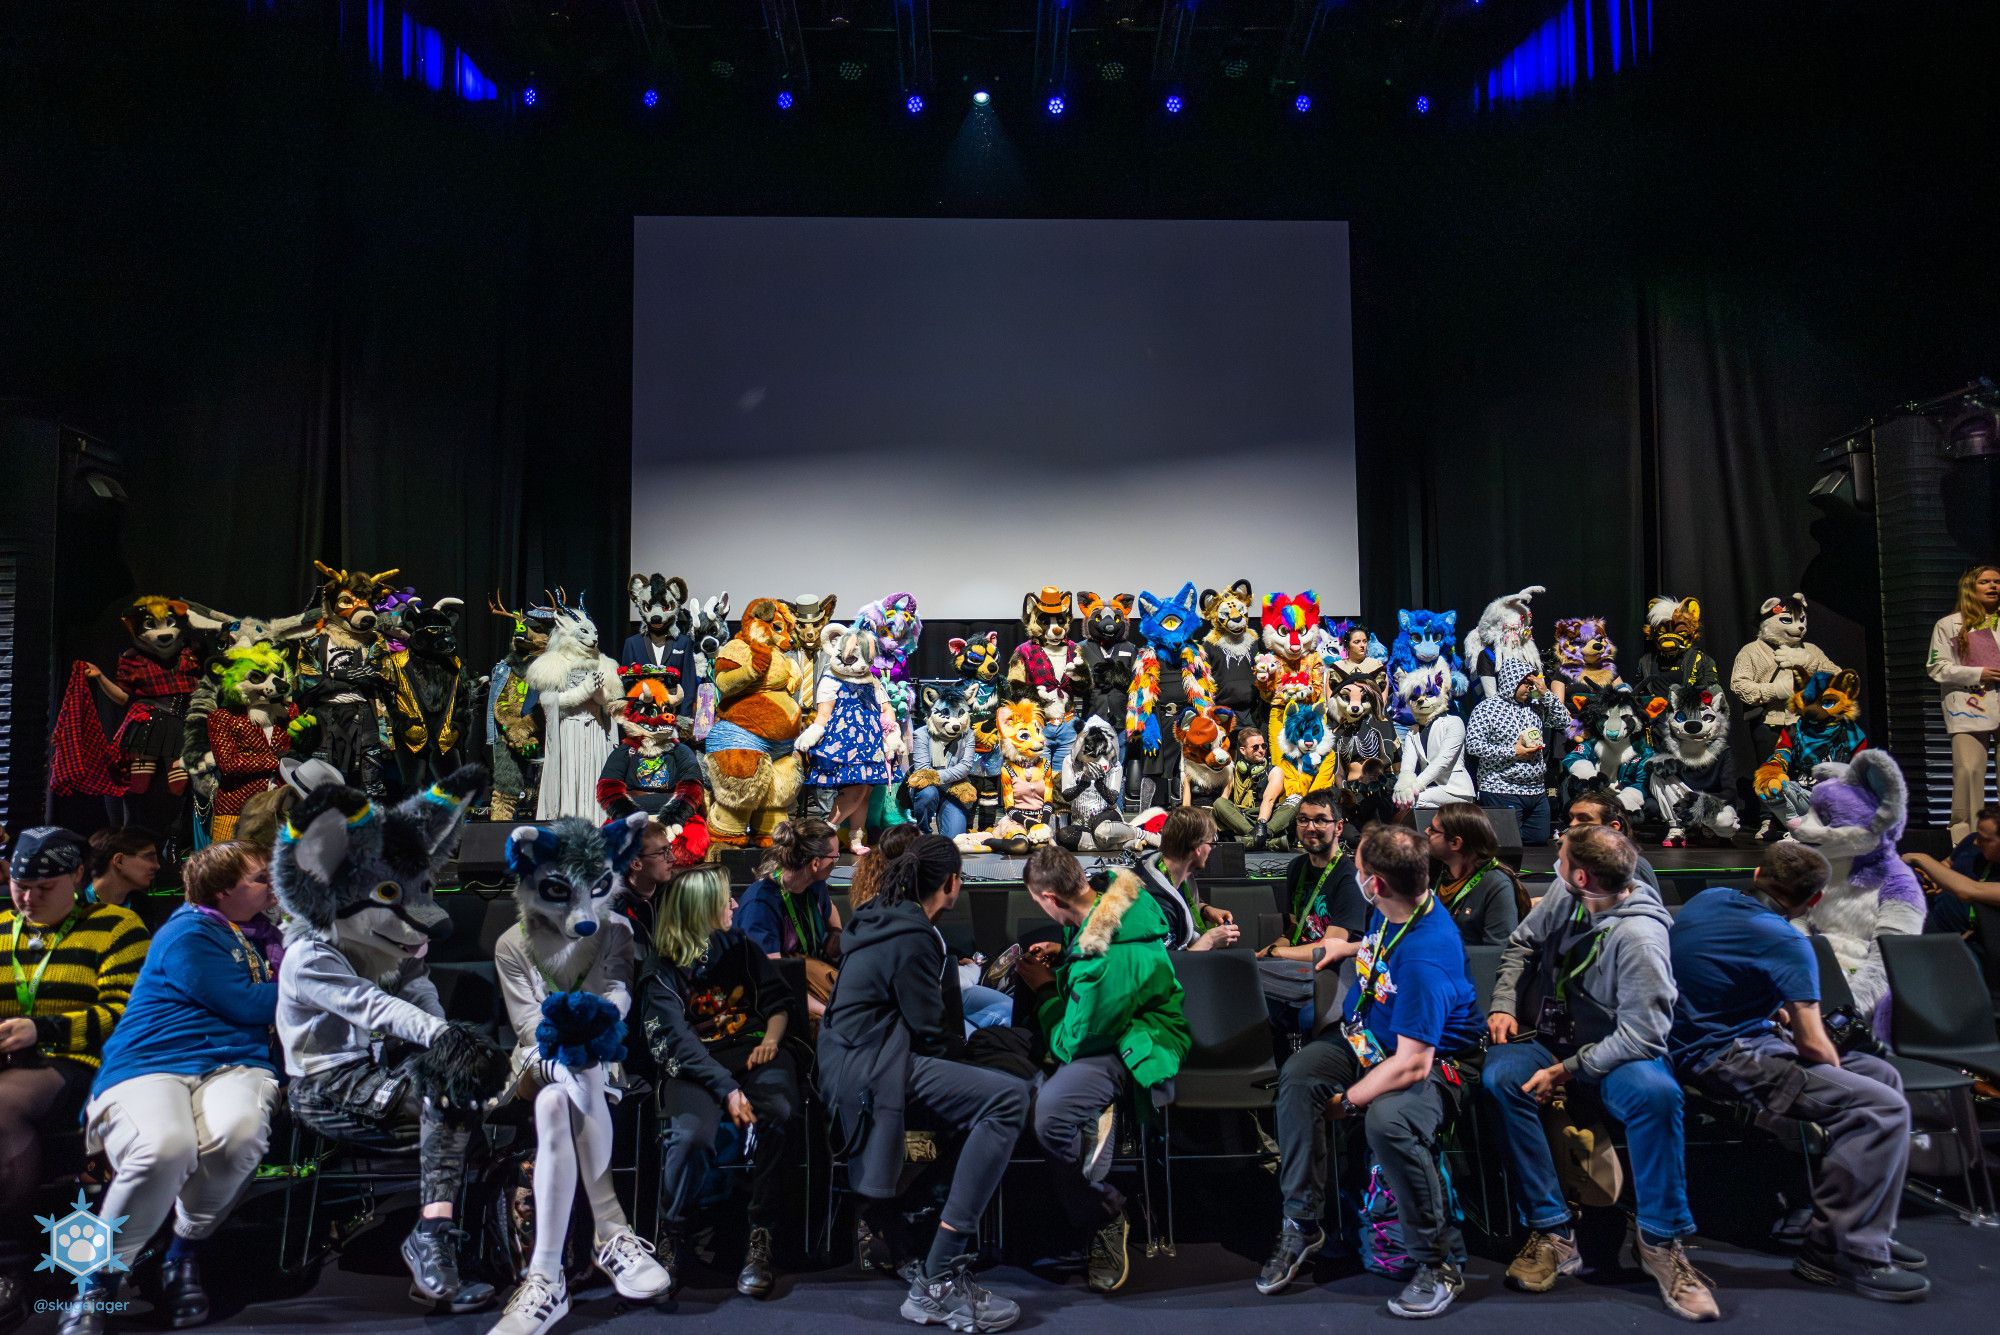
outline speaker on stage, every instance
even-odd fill
[[[721,850],[717,859],[728,872],[732,886],[746,886],[758,879],[758,867],[769,854],[768,850],[752,848],[727,848]]]
[[[459,846],[458,865],[460,878],[488,880],[507,875],[506,846],[509,834],[520,821],[479,821],[468,823],[464,826]]]
[[[1218,842],[1211,846],[1207,862],[1199,877],[1204,880],[1233,880],[1246,878],[1245,848],[1243,844],[1235,842]]]

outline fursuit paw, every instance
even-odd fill
[[[414,1085],[426,1105],[445,1111],[479,1116],[497,1106],[513,1074],[508,1054],[463,1021],[448,1022],[414,1064]]]
[[[1627,787],[1618,790],[1617,797],[1619,803],[1627,812],[1636,813],[1643,809],[1645,801],[1644,794],[1635,788]]]
[[[537,1028],[537,1043],[543,1058],[579,1071],[602,1062],[618,1062],[624,1060],[624,1022],[615,1005],[596,994],[582,990],[549,994],[542,1002],[542,1019]]]

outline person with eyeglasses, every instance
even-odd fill
[[[1291,829],[1302,851],[1289,861],[1284,876],[1284,935],[1259,951],[1266,1003],[1274,1026],[1280,1033],[1310,1034],[1313,1023],[1311,964],[1320,944],[1358,939],[1365,929],[1371,912],[1358,884],[1354,861],[1342,844],[1344,822],[1333,790],[1321,788],[1307,793],[1298,805]]]
[[[1880,1301],[1919,1301],[1928,1293],[1923,1254],[1893,1239],[1911,1145],[1911,1110],[1895,1068],[1877,1055],[1838,1051],[1821,1016],[1818,960],[1808,939],[1793,926],[1818,901],[1830,875],[1827,861],[1810,845],[1783,841],[1767,848],[1748,891],[1716,886],[1692,898],[1675,921],[1669,937],[1677,986],[1669,1050],[1678,1076],[1719,1100],[1750,1105],[1760,1124],[1785,1136],[1815,1124],[1827,1135],[1826,1153],[1812,1179],[1812,1217],[1792,1273],[1810,1282],[1840,1287]]]
[[[1166,916],[1169,930],[1167,949],[1200,951],[1223,948],[1237,943],[1241,934],[1229,911],[1202,902],[1194,874],[1203,868],[1218,837],[1215,822],[1208,808],[1185,806],[1170,810],[1161,828],[1159,853],[1141,856],[1133,868]]]
[[[840,955],[840,921],[826,879],[838,864],[839,847],[835,827],[823,820],[807,817],[781,823],[773,832],[771,856],[760,868],[760,878],[747,887],[738,901],[732,926],[771,958],[797,957],[805,961],[811,1015],[820,1015],[832,991]]]
[[[1436,809],[1425,832],[1437,871],[1432,884],[1442,905],[1451,913],[1466,945],[1503,945],[1530,909],[1531,901],[1512,870],[1500,861],[1497,836],[1484,810],[1471,803],[1448,803]]]

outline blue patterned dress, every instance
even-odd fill
[[[887,757],[875,681],[857,682],[837,681],[832,713],[824,733],[809,756],[805,783],[817,787],[887,784],[893,779],[892,770]]]

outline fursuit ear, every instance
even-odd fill
[[[1225,735],[1232,735],[1238,723],[1238,717],[1235,710],[1225,706],[1212,706],[1209,712]]]
[[[635,573],[628,579],[628,592],[631,600],[642,612],[646,605],[650,582],[645,574]]]
[[[924,707],[927,712],[935,707],[941,694],[938,688],[934,686],[924,686],[922,693],[922,699]]]
[[[558,851],[558,838],[553,830],[531,825],[523,825],[512,828],[507,839],[505,856],[508,870],[515,875],[526,875],[556,858]]]
[[[1760,616],[1767,618],[1773,614],[1783,603],[1783,599],[1772,597],[1764,600],[1760,607]]]
[[[730,594],[725,591],[711,598],[706,610],[708,617],[719,625],[725,625],[730,611]],[[830,596],[824,613],[830,618],[834,604],[834,599]]]
[[[1442,628],[1442,634],[1448,646],[1452,643],[1455,634],[1456,616],[1456,610],[1450,610],[1440,614],[1439,623]]]
[[[1078,591],[1076,596],[1078,613],[1080,618],[1087,621],[1093,617],[1098,610],[1104,606],[1102,598],[1094,592]]]
[[[1198,606],[1201,616],[1205,619],[1212,618],[1214,609],[1221,599],[1222,594],[1218,590],[1212,589],[1204,589],[1199,593]]]
[[[1111,599],[1112,604],[1118,607],[1123,617],[1129,619],[1132,615],[1136,606],[1136,596],[1132,594],[1118,594]]]
[[[1847,776],[1850,782],[1859,780],[1875,798],[1877,805],[1868,827],[1872,833],[1880,835],[1896,824],[1907,807],[1907,785],[1900,769],[1885,750],[1869,749],[1857,753],[1849,764]]]
[[[1252,603],[1252,585],[1247,579],[1238,579],[1229,586],[1228,592],[1247,604]]]
[[[1025,624],[1030,623],[1036,613],[1036,604],[1037,594],[1032,592],[1023,595],[1021,621]]]
[[[947,652],[954,657],[960,656],[966,648],[968,642],[961,638],[952,638],[947,640]]]
[[[414,823],[421,836],[426,854],[435,860],[455,838],[471,804],[490,786],[490,773],[484,766],[475,764],[462,767],[433,784],[428,790],[400,804],[396,811]]]
[[[1149,591],[1141,591],[1136,597],[1136,604],[1142,616],[1150,618],[1159,611],[1162,605],[1161,600]]]
[[[1175,604],[1184,609],[1194,610],[1197,597],[1197,588],[1193,582],[1189,581],[1184,584],[1174,600]]]
[[[840,624],[830,622],[820,630],[818,647],[823,652],[832,653],[836,652],[840,641],[848,632],[848,628]]]
[[[1831,683],[1831,689],[1841,693],[1851,701],[1858,702],[1859,682],[1858,672],[1850,667],[1836,670]]]
[[[640,844],[642,835],[651,817],[645,811],[635,811],[620,819],[611,820],[601,827],[600,832],[604,841],[607,860],[610,866],[621,871],[630,863]]]
[[[1397,614],[1399,630],[1404,633],[1411,633],[1414,629],[1414,618],[1411,609],[1399,609]]]
[[[341,785],[326,785],[308,794],[288,817],[278,842],[280,880],[286,863],[310,879],[326,885],[336,881],[353,848],[355,830],[372,820],[372,806],[364,792]]]
[[[998,649],[999,635],[998,630],[989,630],[985,636],[989,655],[997,654]]]

